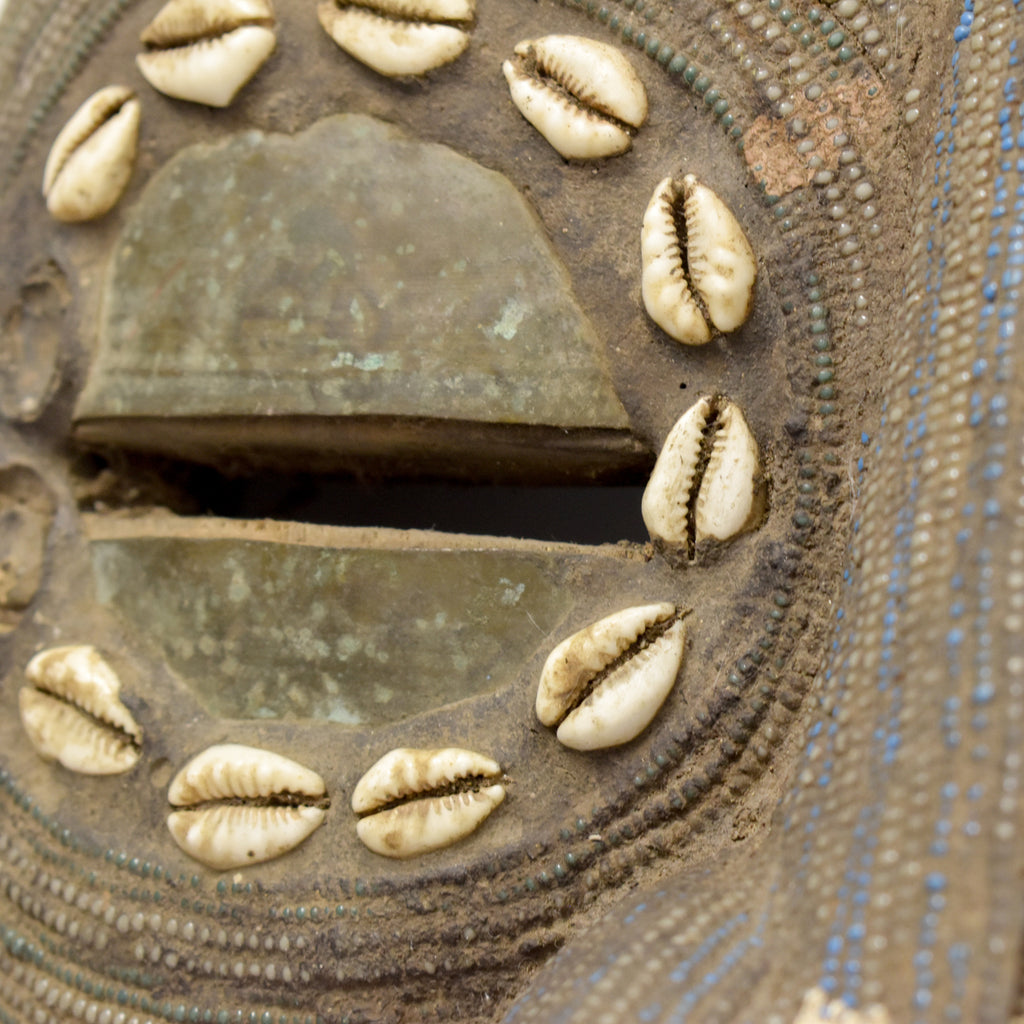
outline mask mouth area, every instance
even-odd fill
[[[544,639],[590,594],[641,586],[650,566],[633,543],[594,546],[413,530],[327,526],[288,521],[168,515],[165,511],[133,510],[133,514],[82,514],[97,601],[134,633],[145,637],[207,715],[217,718],[310,720],[364,728],[402,721],[468,698],[486,697],[515,682]]]
[[[433,481],[365,481],[340,477],[303,477],[259,477],[233,481],[231,487],[208,495],[210,513],[223,517],[288,519],[327,525],[372,526],[403,530],[418,529],[460,534],[501,536],[589,545],[627,541],[644,542],[647,538],[640,511],[641,485],[596,486],[558,485],[534,487],[498,484],[486,485]]]
[[[108,459],[94,455],[79,459],[78,494],[80,511],[104,514],[161,508],[180,516],[234,520],[271,520],[339,527],[430,532],[590,546],[623,543],[645,543],[649,538],[640,512],[645,476],[637,473],[620,475],[610,482],[579,480],[534,485],[515,481],[474,483],[459,479],[386,477],[354,474],[262,471],[230,476],[210,467],[117,452]]]
[[[612,482],[580,476],[548,484],[386,476],[378,464],[367,463],[362,475],[253,468],[233,475],[211,466],[115,449],[104,454],[80,453],[74,473],[98,601],[131,629],[148,637],[206,714],[218,718],[316,721],[360,728],[384,726],[470,698],[486,698],[515,679],[539,643],[587,594],[637,584],[648,566],[649,550],[642,514],[643,473],[618,474]]]

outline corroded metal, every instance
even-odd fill
[[[243,133],[218,146],[185,147],[146,186],[119,238],[103,300],[96,357],[75,414],[80,438],[222,461],[226,425],[247,418],[278,426],[266,447],[289,458],[316,448],[319,459],[356,449],[360,460],[391,456],[396,420],[440,420],[446,448],[464,452],[467,426],[500,435],[512,428],[555,428],[577,440],[575,458],[612,464],[636,462],[639,445],[628,434],[629,420],[611,385],[593,327],[574,299],[570,281],[531,209],[508,180],[440,145],[425,145],[374,119],[348,114],[324,118],[294,137]],[[245,429],[232,457],[255,456],[260,443]],[[432,457],[411,442],[400,454],[405,462]],[[301,448],[304,423],[317,437]]]

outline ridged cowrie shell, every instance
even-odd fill
[[[685,545],[692,558],[695,545],[705,539],[724,541],[756,526],[763,516],[765,495],[757,444],[739,407],[726,399],[702,397],[675,424],[665,441],[642,498],[642,515],[651,537],[674,545]]]
[[[243,86],[252,78],[274,50],[276,44],[274,12],[267,0],[170,0],[141,34],[140,41],[151,49],[136,58],[138,68],[150,85],[167,96],[215,107],[228,107]]]
[[[462,54],[469,42],[469,35],[462,26],[472,21],[475,13],[475,0],[357,0],[353,3],[340,3],[335,0],[325,0],[318,5],[318,18],[325,31],[349,55],[383,75],[393,77],[420,75],[449,63]]]
[[[206,749],[179,771],[169,787],[168,800],[173,806],[187,808],[170,813],[166,822],[173,838],[185,853],[215,870],[227,870],[265,861],[286,853],[304,841],[324,820],[327,804],[324,782],[315,772],[283,756],[262,749],[236,744],[219,744]]]
[[[476,830],[505,797],[504,787],[493,780],[500,778],[501,770],[497,762],[476,752],[458,748],[426,749],[398,748],[386,754],[372,766],[360,780],[352,795],[352,810],[363,816],[357,824],[357,835],[371,851],[384,856],[400,859],[415,857],[456,843]]]
[[[685,645],[685,626],[672,603],[657,603],[625,609],[589,625],[558,644],[550,654],[542,671],[535,706],[538,719],[546,726],[558,726],[557,737],[562,744],[573,749],[587,751],[621,745],[637,737],[655,717],[672,688],[682,663]]]
[[[503,69],[514,103],[523,115],[565,159],[595,159],[619,154],[630,149],[632,138],[629,128],[639,128],[647,117],[647,98],[643,84],[625,56],[612,46],[587,38],[565,35],[553,35],[517,44],[515,48],[517,59],[504,61]]]
[[[139,761],[142,730],[119,698],[120,680],[95,648],[86,644],[46,649],[34,656],[26,667],[25,676],[34,686],[22,688],[19,694],[20,713],[24,729],[33,745],[44,758],[57,761],[71,771],[93,775],[117,774],[130,770]]]
[[[648,314],[666,333],[679,342],[693,345],[707,343],[712,337],[711,327],[724,334],[736,330],[745,322],[753,306],[757,266],[754,253],[742,229],[729,208],[712,190],[698,182],[693,175],[686,175],[680,184],[668,177],[659,183],[645,212],[641,234],[642,298]]]
[[[55,219],[65,222],[82,222],[100,217],[114,206],[127,187],[135,161],[141,111],[141,105],[130,88],[114,85],[99,90],[82,104],[60,132],[52,145],[44,170],[42,189],[50,213]]]

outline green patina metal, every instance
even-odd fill
[[[352,725],[375,725],[400,720],[509,683],[547,634],[576,604],[571,580],[581,554],[474,550],[425,551],[319,547],[230,539],[151,537],[93,541],[91,551],[98,598],[158,644],[171,668],[186,681],[209,714],[230,718],[315,718]]]
[[[419,143],[377,120],[361,115],[330,116],[295,138],[248,131],[219,144],[188,146],[155,175],[123,230],[109,274],[96,362],[78,407],[77,418],[145,416],[425,416],[490,423],[626,430],[629,422],[603,366],[594,329],[573,298],[571,283],[532,211],[509,180],[439,145]]]

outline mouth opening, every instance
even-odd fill
[[[640,511],[642,487],[635,485],[604,486],[556,485],[532,487],[512,485],[473,485],[455,482],[383,480],[365,481],[343,477],[293,476],[273,474],[233,481],[227,487],[215,480],[201,495],[210,514],[226,518],[267,518],[295,520],[325,525],[367,526],[508,537],[590,545],[647,539]]]
[[[121,455],[112,462],[94,456],[83,469],[90,480],[79,489],[79,504],[83,511],[111,511],[160,506],[180,515],[242,520],[274,520],[332,526],[417,530],[585,545],[647,541],[647,533],[640,513],[644,481],[633,476],[617,483],[577,482],[535,485],[512,483],[473,484],[458,480],[358,477],[348,474],[291,473],[271,470],[231,477],[208,467]]]

